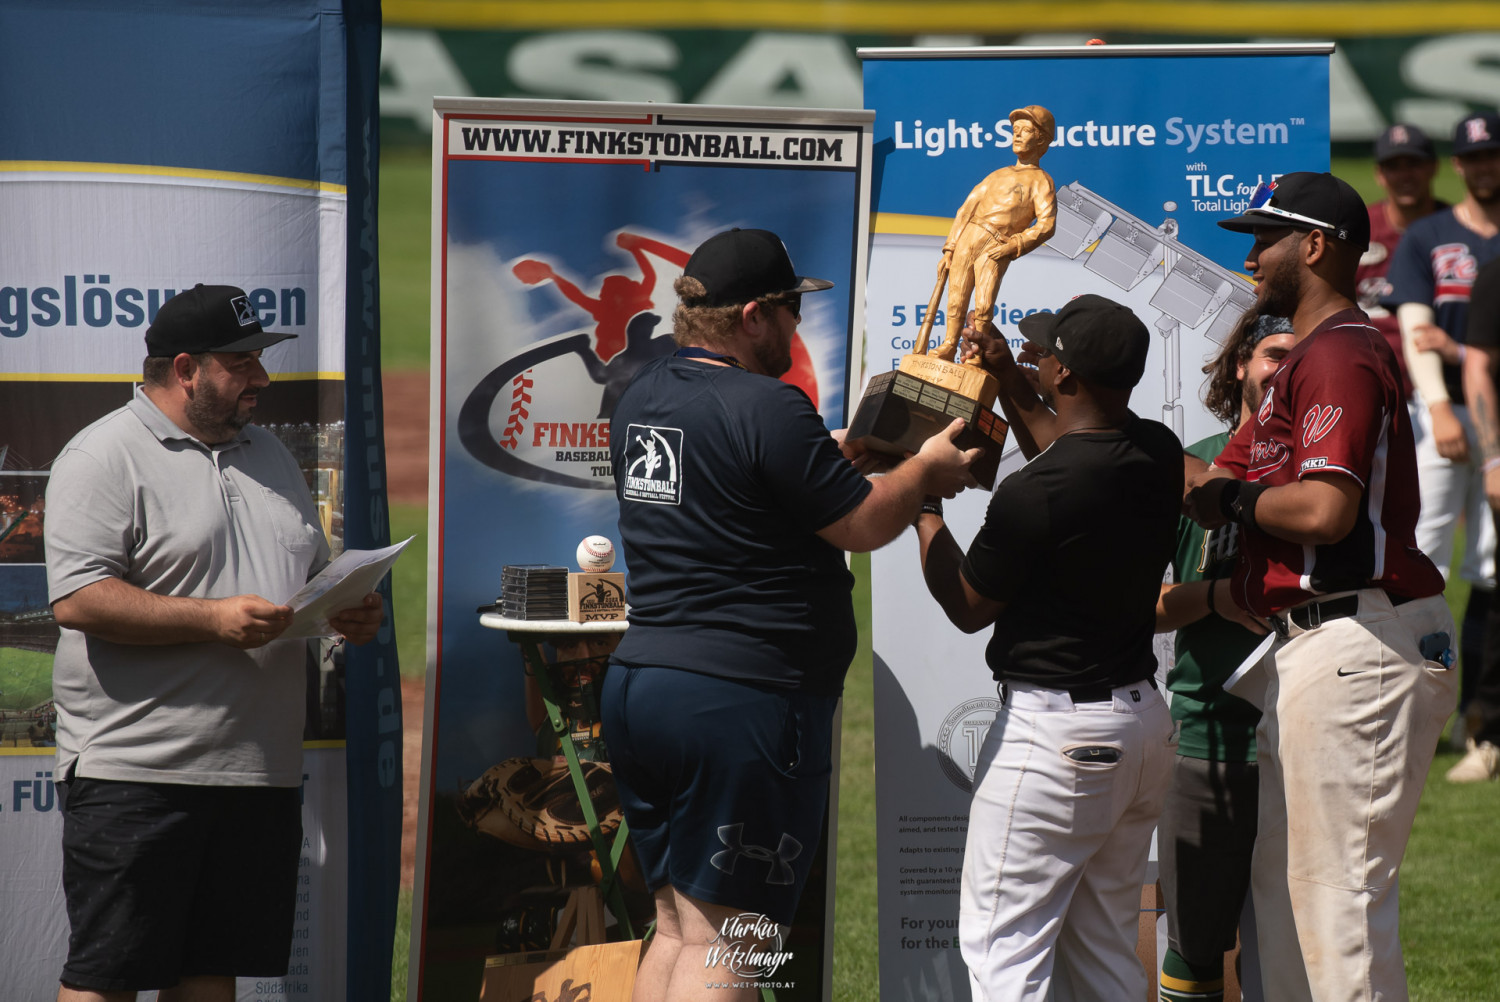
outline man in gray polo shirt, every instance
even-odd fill
[[[330,559],[313,501],[295,460],[272,434],[248,423],[259,391],[270,384],[259,357],[264,348],[296,335],[263,331],[243,290],[200,284],[165,303],[147,332],[143,384],[129,403],[79,432],[55,461],[47,493],[45,533],[50,599],[62,631],[53,668],[58,721],[56,774],[64,783],[64,882],[72,933],[59,1001],[130,1002],[138,990],[161,989],[163,1002],[231,1002],[236,978],[284,975],[289,955],[299,849],[306,640],[278,639],[293,617],[284,602]],[[329,624],[353,644],[372,640],[383,615],[379,597],[368,595],[361,606],[332,616]]]

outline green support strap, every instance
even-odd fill
[[[548,665],[542,657],[539,643],[528,634],[519,634],[512,631],[509,637],[521,647],[524,658],[531,669],[544,704],[551,727],[559,741],[601,871],[601,890],[626,939],[635,939],[616,869],[623,852],[627,828],[623,820],[613,846],[606,841],[601,831],[571,734],[561,714],[553,687]]]

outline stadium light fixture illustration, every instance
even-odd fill
[[[1149,302],[1160,313],[1153,326],[1164,341],[1164,395],[1163,420],[1181,437],[1185,431],[1181,395],[1181,328],[1196,329],[1213,318],[1204,335],[1214,344],[1222,344],[1242,313],[1254,303],[1253,287],[1248,281],[1180,242],[1178,222],[1170,217],[1157,226],[1137,217],[1075,181],[1057,191],[1057,226],[1046,246],[1073,261],[1083,257],[1083,266],[1122,290],[1131,291],[1161,266],[1166,274]],[[1175,203],[1167,202],[1162,208],[1168,212],[1176,211]]]

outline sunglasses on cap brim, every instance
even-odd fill
[[[1338,228],[1331,223],[1273,206],[1268,203],[1275,193],[1275,184],[1263,181],[1253,192],[1246,212],[1282,220],[1295,227],[1308,227],[1336,232]]]

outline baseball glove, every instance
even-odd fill
[[[578,850],[591,846],[588,829],[565,761],[561,759],[518,757],[507,759],[486,771],[460,796],[457,806],[461,819],[469,828],[525,849]],[[610,767],[605,763],[582,761],[582,774],[603,836],[610,839],[621,823],[622,814]]]

